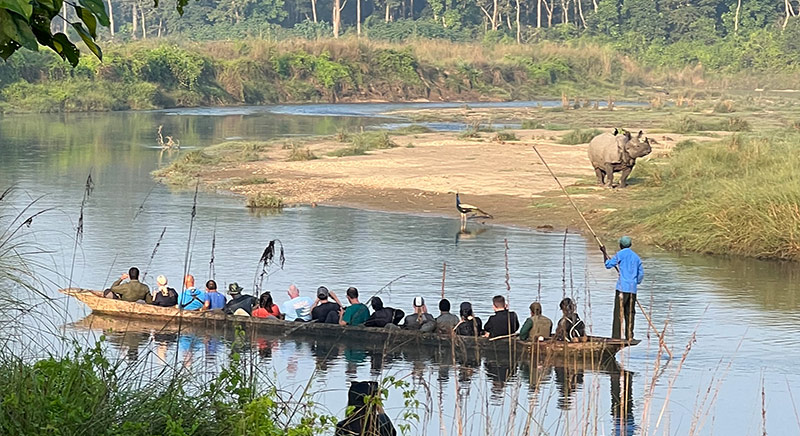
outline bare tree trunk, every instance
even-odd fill
[[[132,31],[131,35],[134,40],[137,39],[138,21],[138,15],[136,3],[132,3],[132,13],[131,11],[132,18]]]
[[[387,24],[390,20],[390,7],[389,2],[390,1],[386,0],[385,17],[385,21]]]
[[[598,4],[597,0],[592,0],[594,10],[595,14],[598,10]]]
[[[739,20],[741,5],[741,0],[738,0],[737,5],[736,12],[735,10],[734,28],[734,32],[738,34]]]
[[[542,26],[542,2],[545,0],[537,0],[537,28],[541,28]]]
[[[311,0],[312,10],[313,22],[316,23],[318,22],[316,5],[317,1],[318,0]]]
[[[562,14],[562,23],[569,23],[568,10],[567,0],[561,0]]]
[[[145,40],[147,36],[146,26],[145,15],[145,10],[140,5],[139,10],[139,11],[141,15],[141,23],[142,35],[142,39]]]
[[[361,0],[356,0],[357,10],[357,35],[360,36],[361,34]]]
[[[340,24],[341,0],[335,0],[332,9],[332,16],[333,34],[334,38],[339,38]]]
[[[552,27],[553,16],[554,6],[554,1],[556,0],[550,0],[550,3],[548,9],[547,7],[548,19],[548,28]]]
[[[115,26],[114,21],[112,4],[111,0],[107,0],[108,9],[109,23],[109,28],[111,36],[114,37],[115,33]]]
[[[585,19],[582,8],[582,0],[576,0],[578,11],[582,24],[585,30],[587,27],[586,21]]]
[[[520,0],[516,0],[516,39],[518,44],[521,44],[521,30],[520,15],[521,11]]]
[[[159,21],[157,34],[157,38],[161,38],[162,34],[162,32],[163,18],[159,18]]]
[[[785,10],[786,14],[785,15],[785,19],[782,26],[782,29],[785,29],[787,25],[790,16],[793,15],[793,9],[790,4],[788,0],[784,0],[785,6]]]
[[[410,16],[411,20],[414,20],[414,0],[410,0]]]
[[[493,4],[492,23],[492,30],[497,30],[498,26],[498,15],[499,11],[498,4],[498,0],[493,0]]]

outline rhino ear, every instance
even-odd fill
[[[631,139],[631,133],[629,131],[625,130],[624,133],[625,137],[629,140]]]
[[[641,129],[638,133],[637,139],[641,140],[641,139],[643,135],[643,131]]]
[[[619,132],[618,128],[614,128],[613,133],[614,136],[616,136],[620,133]]]

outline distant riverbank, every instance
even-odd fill
[[[402,113],[410,118],[466,121],[474,126],[464,132],[433,132],[421,125],[394,131],[342,132],[335,137],[292,138],[268,142],[229,142],[185,154],[155,175],[164,181],[177,186],[192,184],[198,177],[208,189],[226,190],[245,196],[250,207],[279,207],[286,204],[327,204],[457,217],[453,194],[461,192],[463,200],[493,213],[495,223],[555,231],[566,228],[583,232],[583,225],[530,147],[535,144],[594,226],[608,241],[625,232],[644,242],[671,249],[800,261],[797,237],[800,233],[800,219],[795,208],[800,202],[800,187],[789,173],[796,165],[785,149],[793,138],[800,138],[791,126],[770,137],[762,133],[727,133],[723,130],[750,130],[749,114],[742,118],[683,112],[634,109],[611,111],[498,108],[480,110],[460,109],[418,110]],[[609,130],[613,125],[642,126],[654,141],[653,154],[637,163],[630,188],[610,190],[596,186],[593,171],[586,157],[586,144],[595,132],[577,128],[585,123]],[[529,128],[497,131],[476,121],[491,115],[496,122],[519,123]],[[564,124],[551,123],[555,116]],[[765,185],[758,180],[774,180]],[[784,181],[779,187],[775,176]]]
[[[194,42],[165,39],[105,45],[103,63],[90,56],[83,56],[74,69],[49,50],[37,52],[21,51],[0,66],[0,112],[66,112],[158,109],[162,108],[320,102],[498,101],[523,100],[546,98],[562,99],[565,108],[624,100],[649,102],[660,107],[670,98],[686,104],[727,88],[730,82],[751,90],[746,80],[720,81],[707,77],[703,69],[681,65],[652,68],[639,63],[609,44],[585,41],[578,43],[487,44],[424,40],[395,43],[346,38],[313,40],[295,39],[276,42],[254,39],[236,41]]]

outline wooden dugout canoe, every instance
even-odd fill
[[[348,326],[308,322],[303,323],[278,320],[226,315],[220,311],[192,311],[180,310],[174,307],[164,307],[104,298],[102,292],[75,288],[59,290],[64,294],[74,297],[88,306],[93,313],[145,322],[152,328],[167,330],[188,327],[195,331],[212,330],[218,334],[234,330],[237,325],[246,330],[273,336],[339,340],[378,352],[412,351],[427,355],[452,356],[459,359],[476,357],[491,360],[535,360],[553,363],[603,364],[614,360],[616,353],[628,346],[637,345],[640,341],[635,339],[631,341],[592,336],[585,342],[566,342],[551,340],[536,342],[523,341],[514,337],[491,340],[482,337],[450,336],[397,329]]]

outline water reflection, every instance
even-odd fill
[[[611,402],[611,412],[613,419],[614,436],[633,436],[636,429],[634,414],[633,387],[634,374],[630,371],[621,370],[610,372]]]

